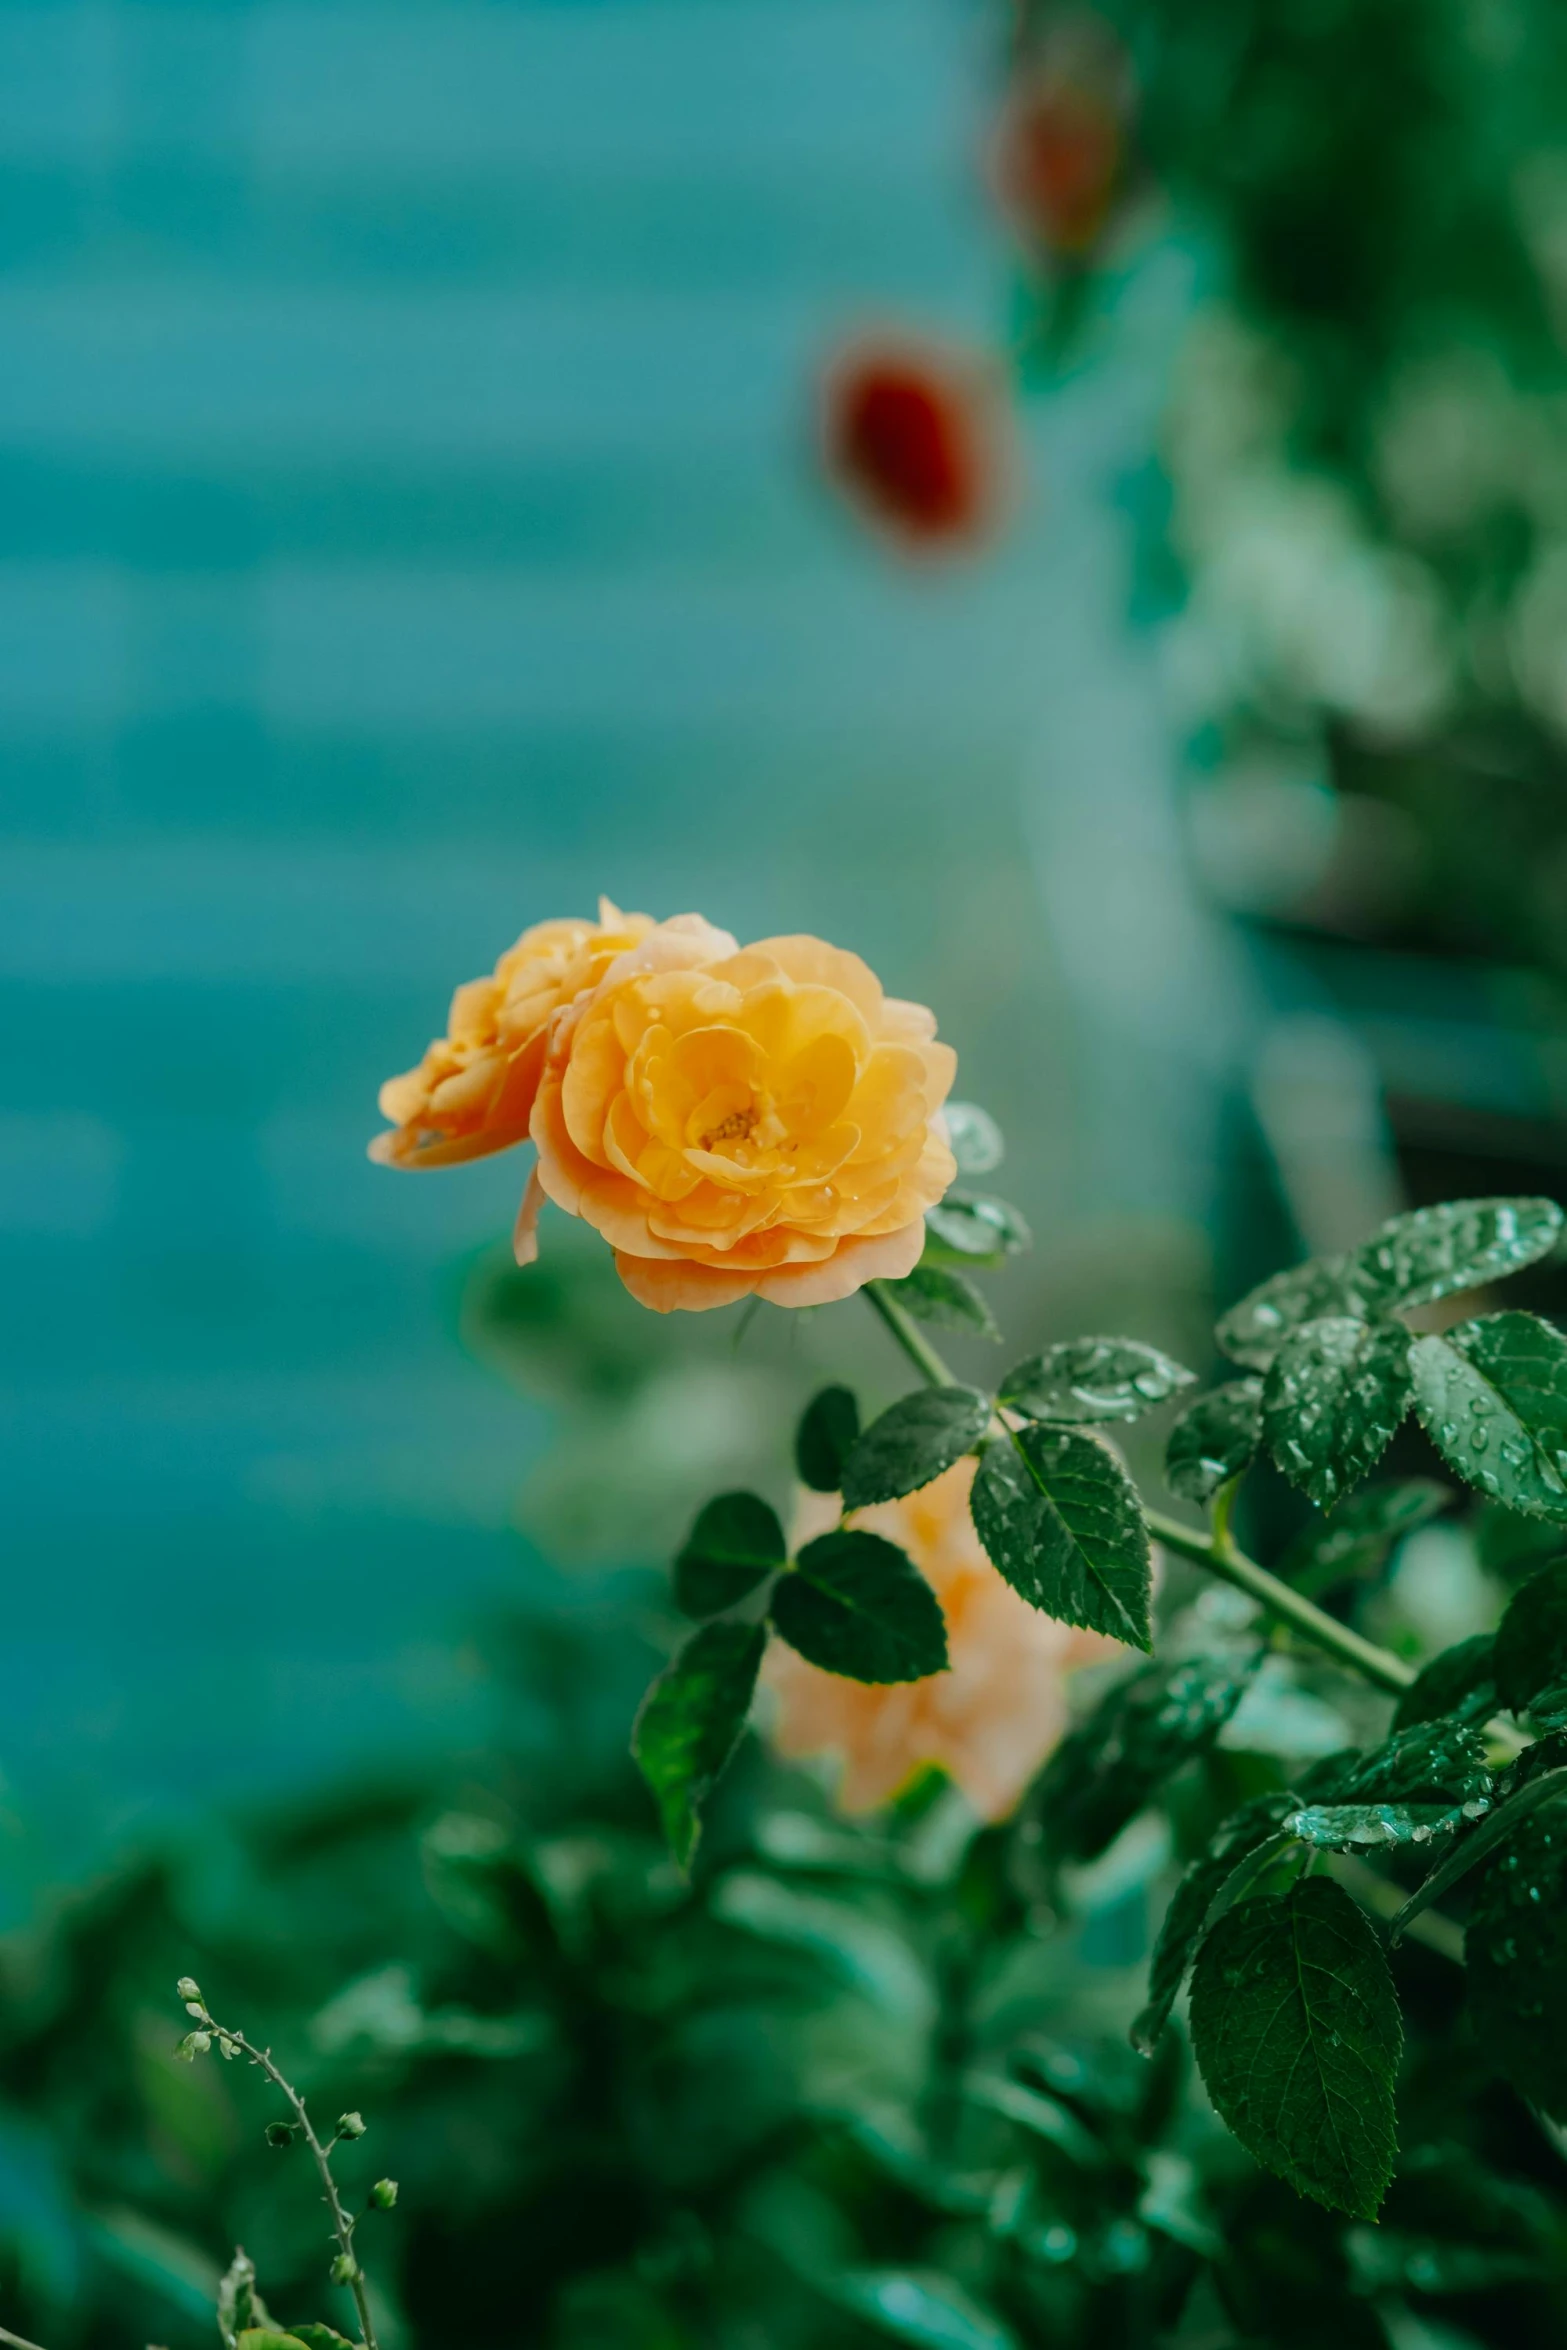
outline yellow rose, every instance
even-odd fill
[[[657,1310],[714,1308],[753,1294],[782,1305],[812,1305],[842,1299],[873,1278],[901,1278],[921,1255],[925,1210],[941,1198],[956,1171],[939,1117],[956,1065],[924,1007],[889,999],[861,960],[809,937],[776,938],[716,958],[647,940],[555,1023],[531,1122],[543,1195],[595,1226],[614,1247],[620,1277],[640,1302]],[[531,1221],[525,1204],[518,1254],[531,1253]]]
[[[440,1168],[496,1153],[524,1141],[544,1060],[549,1023],[554,1013],[596,983],[616,957],[639,944],[655,927],[647,915],[622,913],[607,899],[601,899],[597,924],[572,918],[545,922],[529,928],[499,960],[492,975],[460,985],[452,999],[447,1034],[431,1043],[419,1067],[385,1082],[378,1103],[395,1131],[377,1136],[370,1146],[371,1159],[395,1167]]]
[[[969,1493],[977,1463],[966,1457],[916,1494],[854,1513],[851,1522],[900,1545],[932,1586],[946,1617],[950,1669],[913,1683],[870,1686],[821,1670],[777,1640],[769,1648],[763,1675],[777,1707],[771,1742],[787,1758],[830,1757],[841,1764],[836,1800],[847,1813],[868,1813],[886,1804],[926,1765],[942,1767],[981,1818],[997,1820],[1009,1813],[1068,1726],[1068,1675],[1079,1666],[1125,1655],[1114,1639],[1059,1623],[1030,1606],[1002,1579],[979,1545],[969,1514]],[[796,1546],[838,1522],[835,1498],[808,1494],[797,1511]]]

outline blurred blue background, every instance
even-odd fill
[[[1309,728],[1232,769],[1203,738],[1204,700],[1156,627],[1180,599],[1156,561],[1171,502],[1155,453],[1183,364],[1187,445],[1253,416],[1235,363],[1190,376],[1184,337],[1225,274],[1211,222],[1156,206],[1106,259],[1074,359],[1020,414],[1025,488],[1006,541],[982,563],[900,568],[828,493],[815,454],[814,384],[843,335],[884,316],[1004,352],[1018,266],[979,167],[998,76],[998,26],[950,0],[643,0],[192,6],[10,0],[0,11],[0,962],[6,1071],[0,1109],[7,1600],[0,1675],[8,1898],[70,1853],[165,1810],[468,1734],[484,1701],[465,1629],[530,1571],[513,1500],[551,1425],[465,1352],[457,1326],[466,1269],[509,1226],[523,1171],[511,1160],[421,1179],[368,1166],[376,1087],[440,1028],[450,991],[540,917],[590,910],[600,890],[659,915],[695,907],[744,936],[811,928],[865,953],[893,988],[934,1002],[976,1094],[1014,1133],[1014,1189],[1041,1231],[1031,1305],[1081,1316],[1135,1297],[1179,1337],[1231,1276],[1210,1236],[1239,1200],[1268,1244],[1339,1245],[1403,1198],[1557,1165],[1566,1064],[1559,993],[1496,958],[1379,944],[1362,902],[1419,856],[1331,786]],[[1375,632],[1337,570],[1296,568],[1282,587],[1242,568],[1232,603],[1284,611],[1336,676]],[[1391,725],[1392,687],[1368,654],[1329,710]],[[1284,518],[1269,543],[1280,561],[1323,536]]]

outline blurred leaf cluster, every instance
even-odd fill
[[[1208,293],[1184,351],[1166,432],[1169,503],[1150,517],[1150,547],[1175,556],[1184,580],[1176,665],[1198,754],[1193,846],[1216,891],[1242,910],[1324,929],[1563,968],[1567,864],[1561,810],[1567,759],[1567,176],[1559,131],[1567,101],[1567,21],[1549,0],[1104,0],[1092,19],[1120,53],[1121,196],[1091,255],[1045,256],[1041,297],[1082,317],[1085,275],[1111,304],[1162,200],[1210,256]],[[1053,57],[1084,56],[1080,9],[1026,0],[1013,34],[1019,79]]]

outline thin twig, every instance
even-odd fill
[[[10,2346],[10,2350],[39,2350],[39,2346],[30,2342],[5,2328],[0,2326],[0,2343]]]

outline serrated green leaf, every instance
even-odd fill
[[[1004,1141],[1000,1128],[988,1112],[971,1103],[947,1102],[942,1113],[949,1143],[960,1173],[967,1175],[988,1174],[1000,1165],[1004,1156]]]
[[[1133,2024],[1130,2036],[1139,2053],[1150,2054],[1164,2029],[1199,1940],[1218,1900],[1242,1863],[1273,1839],[1294,1800],[1287,1794],[1267,1794],[1245,1805],[1222,1822],[1207,1850],[1190,1863],[1176,1886],[1149,1959],[1149,1999]]]
[[[1449,1853],[1425,1879],[1390,1923],[1390,1940],[1396,1943],[1413,1919],[1443,1896],[1447,1890],[1510,1840],[1539,1807],[1567,1796],[1567,1765],[1542,1772],[1507,1797]]]
[[[1307,1879],[1282,1898],[1255,1898],[1227,1911],[1207,1937],[1196,1960],[1191,1999],[1192,2037],[1201,2075],[1218,2112],[1255,2159],[1305,2195],[1353,2217],[1374,2220],[1391,2177],[1397,2147],[1393,2090],[1403,2036],[1396,1996],[1382,1949],[1361,1912],[1337,1884],[1320,1877]]]
[[[1485,1867],[1465,1934],[1469,2002],[1476,2029],[1487,2052],[1522,2095],[1558,2120],[1567,2120],[1567,1798],[1557,1796],[1537,1804]]]
[[[1086,1720],[1063,1741],[1037,1781],[1029,1805],[1052,1850],[1067,1860],[1093,1859],[1146,1804],[1160,1785],[1194,1756],[1208,1748],[1234,1712],[1257,1666],[1260,1650],[1249,1648],[1234,1654],[1217,1653],[1176,1663],[1144,1665],[1110,1690]]]
[[[859,1435],[859,1410],[854,1394],[847,1387],[835,1384],[822,1388],[805,1408],[795,1438],[795,1465],[803,1482],[814,1491],[839,1493],[844,1463]]]
[[[1168,1400],[1180,1390],[1194,1383],[1195,1375],[1157,1350],[1134,1340],[1092,1337],[1057,1344],[1017,1365],[1002,1381],[998,1400],[1032,1419],[1073,1424],[1131,1421]]]
[[[1229,1309],[1216,1325],[1216,1338],[1223,1352],[1246,1366],[1265,1371],[1285,1339],[1302,1324],[1328,1317],[1367,1318],[1370,1306],[1365,1282],[1351,1253],[1310,1260],[1271,1277]]]
[[[948,1661],[945,1623],[935,1594],[902,1549],[876,1535],[857,1529],[839,1529],[819,1537],[801,1550],[793,1571],[775,1584],[770,1611],[775,1628],[801,1656],[825,1670],[872,1684],[915,1681],[945,1669]]]
[[[1312,1320],[1289,1334],[1276,1353],[1263,1382],[1262,1426],[1269,1449],[1282,1472],[1324,1510],[1362,1480],[1382,1455],[1410,1406],[1409,1335],[1399,1323],[1368,1323],[1344,1316]]]
[[[924,1252],[926,1261],[993,1265],[1031,1246],[1031,1234],[1021,1214],[1008,1203],[994,1197],[954,1188],[926,1214],[927,1235]]]
[[[748,1492],[731,1492],[715,1498],[703,1507],[673,1565],[676,1603],[687,1616],[703,1618],[723,1612],[755,1590],[787,1558],[787,1546],[779,1520],[767,1502]]]
[[[1542,1569],[1521,1586],[1510,1602],[1494,1640],[1494,1674],[1500,1702],[1516,1712],[1528,1710],[1537,1696],[1567,1679],[1567,1559],[1556,1560]]]
[[[631,1750],[654,1796],[671,1849],[682,1867],[689,1867],[700,1833],[702,1804],[737,1746],[748,1714],[766,1642],[765,1626],[715,1621],[697,1631],[650,1686],[634,1723]]]
[[[1328,1758],[1306,1775],[1299,1786],[1303,1797],[1329,1805],[1358,1803],[1459,1805],[1490,1796],[1493,1786],[1484,1741],[1474,1727],[1449,1715],[1399,1728],[1381,1745],[1364,1753]]]
[[[1335,1850],[1425,1844],[1439,1835],[1451,1833],[1467,1818],[1479,1817],[1487,1807],[1483,1798],[1468,1806],[1369,1804],[1308,1805],[1290,1813],[1282,1824],[1289,1834],[1318,1848]]]
[[[1015,2350],[1015,2336],[1002,2321],[937,2272],[869,2269],[844,2273],[832,2284],[832,2297],[842,2308],[876,2331],[915,2350]]]
[[[983,1296],[965,1276],[945,1264],[921,1263],[904,1279],[883,1285],[912,1316],[937,1326],[967,1330],[997,1342],[1002,1335]]]
[[[1250,1378],[1226,1383],[1195,1400],[1181,1413],[1170,1430],[1165,1457],[1165,1480],[1171,1491],[1189,1500],[1206,1504],[1220,1487],[1245,1471],[1261,1446],[1262,1381]]]
[[[1008,1582],[1032,1605],[1060,1621],[1106,1633],[1146,1652],[1150,1647],[1151,1562],[1147,1532],[1138,1495],[1117,1458],[1095,1437],[1035,1424],[1022,1429],[1011,1442],[997,1439],[984,1452],[971,1494],[972,1519],[987,1554]]]
[[[955,1386],[919,1389],[896,1402],[862,1433],[844,1461],[841,1490],[846,1511],[907,1495],[932,1481],[978,1444],[994,1413],[991,1398],[973,1387]]]
[[[1307,1596],[1316,1598],[1340,1583],[1372,1573],[1381,1567],[1395,1543],[1439,1514],[1453,1498],[1451,1491],[1426,1478],[1383,1483],[1345,1497],[1324,1521],[1314,1521],[1288,1550],[1277,1572]]]
[[[1477,1634],[1451,1646],[1430,1661],[1400,1698],[1394,1716],[1395,1730],[1451,1715],[1468,1724],[1483,1723],[1496,1710],[1497,1700],[1492,1654],[1494,1642],[1491,1634]]]
[[[1561,1236],[1563,1211],[1550,1199],[1534,1197],[1495,1197],[1447,1203],[1394,1217],[1353,1254],[1358,1283],[1385,1309],[1405,1309],[1439,1300],[1510,1274],[1549,1254]]]
[[[1511,1312],[1481,1318],[1414,1342],[1410,1358],[1416,1412],[1438,1450],[1461,1477],[1510,1509],[1535,1517],[1567,1518],[1567,1341],[1550,1325],[1531,1315]]]

